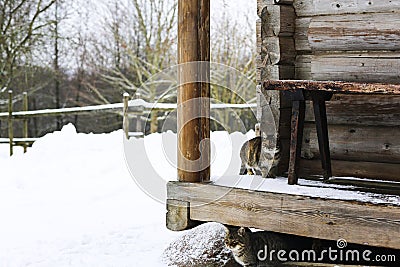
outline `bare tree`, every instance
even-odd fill
[[[0,54],[1,58],[0,63],[0,88],[8,87],[16,75],[14,72],[20,63],[21,64],[31,51],[35,43],[42,35],[41,29],[47,26],[50,22],[45,20],[41,20],[41,16],[49,10],[49,8],[58,0],[2,0],[0,3]]]
[[[102,79],[113,92],[107,92],[98,88],[95,92],[100,92],[98,95],[104,99],[110,99],[114,95],[120,96],[122,92],[128,92],[132,94],[137,92],[141,94],[141,97],[150,102],[154,102],[159,101],[162,95],[165,101],[169,97],[173,97],[176,95],[165,94],[159,91],[157,86],[145,84],[145,81],[171,64],[175,64],[176,60],[175,50],[177,9],[176,3],[171,1],[147,0],[128,0],[125,4],[116,1],[109,5],[110,18],[104,22],[105,36],[104,41],[100,44],[101,48],[102,54],[107,53],[113,61],[104,64],[101,73]],[[151,126],[151,132],[156,132],[158,127],[158,113],[154,111],[150,114]]]

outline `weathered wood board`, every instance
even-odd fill
[[[400,0],[380,0],[376,1],[368,0],[337,0],[333,1],[327,0],[294,0],[293,4],[296,10],[296,14],[300,17],[305,16],[309,16],[341,14],[358,13],[366,13],[389,12],[397,12],[400,8]]]
[[[372,53],[352,53],[338,54],[318,55],[312,56],[311,69],[311,76],[313,80],[351,81],[356,82],[379,82],[400,84],[400,53]]]
[[[308,29],[308,40],[313,51],[354,51],[377,50],[400,50],[400,13],[370,13],[368,14],[355,14],[328,16],[324,16],[313,18]]]
[[[278,4],[275,0],[258,0],[258,7],[260,19],[258,41],[263,56],[258,65],[258,82],[281,79],[286,80],[294,79],[303,80],[357,82],[368,83],[385,83],[400,84],[400,0],[383,0],[379,1],[359,0],[307,0],[296,0]],[[397,179],[393,166],[397,167],[399,158],[396,138],[399,134],[400,116],[400,97],[392,95],[353,95],[335,94],[327,104],[328,121],[331,134],[332,157],[347,169],[339,174],[352,174],[372,178],[370,174],[376,175],[381,173],[369,167],[368,162],[377,163],[388,179]],[[278,113],[279,141],[282,157],[279,169],[283,172],[287,166],[287,157],[290,134],[290,105],[282,105],[281,98]],[[317,160],[318,153],[312,105],[308,105],[306,115],[306,134],[310,142],[303,145],[306,150],[303,154],[313,155],[309,162],[314,169],[314,174],[320,173],[320,167]],[[294,50],[281,42],[274,46],[268,40],[274,36],[278,39],[294,37]],[[292,12],[282,12],[293,7],[295,11],[294,19]],[[294,34],[290,34],[292,27],[291,21],[294,21]],[[370,173],[362,172],[360,167],[365,167]],[[294,64],[290,61],[294,57]]]
[[[231,225],[253,227],[265,230],[331,240],[336,240],[343,238],[352,243],[365,244],[400,249],[400,239],[392,237],[400,236],[400,207],[388,205],[376,205],[354,201],[331,200],[309,197],[230,188],[208,184],[191,184],[170,182],[168,186],[168,198],[190,203],[190,219],[196,221],[213,221]]]
[[[395,136],[400,136],[400,126],[394,127],[342,125],[330,125],[329,129],[330,149],[332,159],[354,161],[362,161],[386,163],[396,163],[400,164],[400,138],[392,138]],[[303,156],[309,159],[318,159],[320,154],[318,147],[316,128],[314,123],[306,123],[304,130],[303,141]]]
[[[382,163],[362,161],[352,161],[336,160],[332,160],[332,168],[333,176],[338,177],[351,177],[366,178],[374,180],[384,180],[400,182],[399,174],[400,164],[390,163]],[[299,173],[300,177],[305,177],[318,176],[322,173],[321,160],[308,160],[302,159],[300,162],[300,166]]]

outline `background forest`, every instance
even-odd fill
[[[22,110],[22,93],[27,91],[29,99],[29,110],[94,105],[121,102],[123,93],[127,92],[131,95],[139,93],[141,98],[149,102],[161,101],[174,103],[176,99],[174,92],[159,99],[161,95],[150,87],[142,86],[145,81],[162,70],[176,64],[177,20],[177,1],[147,0],[114,0],[92,1],[70,0],[0,0],[0,111],[7,111],[8,90],[12,90],[14,94],[13,101],[15,110]],[[225,64],[238,70],[251,80],[255,80],[255,14],[255,1],[219,1],[212,1],[212,46],[211,50],[212,62]],[[122,120],[120,114],[63,116],[58,117],[36,118],[29,120],[29,136],[38,137],[60,128],[71,121],[79,132],[108,132],[122,128]],[[241,103],[245,101],[225,88],[212,86],[212,97],[224,103]],[[163,114],[155,113],[150,115],[147,132],[159,131]],[[255,102],[255,90],[244,89],[240,94],[248,102]],[[242,114],[247,128],[252,128],[254,119],[248,111]],[[7,121],[1,121],[1,137],[7,136]],[[229,120],[229,114],[219,114],[218,120]],[[215,123],[212,130],[217,130],[220,124]],[[19,131],[17,123],[16,128],[17,136]]]

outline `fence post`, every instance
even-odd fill
[[[136,118],[136,132],[140,133],[141,131],[142,133],[141,119],[143,112],[142,113],[137,115]],[[140,99],[141,95],[139,92],[136,92],[135,97],[136,99]]]
[[[8,106],[8,110],[9,114],[8,119],[8,128],[9,140],[9,144],[10,156],[14,155],[13,154],[13,113],[12,115],[13,109],[13,92],[14,91],[10,90],[8,92],[9,97],[8,102],[9,100]]]
[[[124,93],[123,96],[123,101],[124,105],[123,110],[123,128],[125,135],[125,136],[128,141],[129,137],[129,119],[128,115],[129,107],[129,97],[130,97],[128,93]]]
[[[28,138],[28,118],[27,118],[23,120],[23,138],[26,139]],[[28,111],[28,96],[27,92],[24,92],[23,95],[23,111]],[[24,149],[24,153],[28,152],[27,151],[28,144],[29,143],[25,142],[23,147]]]

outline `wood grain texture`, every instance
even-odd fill
[[[329,125],[329,134],[331,155],[332,159],[354,161],[363,161],[387,163],[396,163],[400,164],[400,139],[395,137],[400,136],[400,126],[396,127],[368,126],[342,125]],[[317,136],[314,123],[306,123],[304,130],[303,147],[303,156],[309,159],[317,159],[321,156],[318,147]]]
[[[338,0],[332,1],[322,0],[294,0],[293,6],[295,7],[296,12],[297,16],[301,17],[306,16],[329,15],[345,14],[356,13],[365,13],[388,12],[398,12],[400,8],[400,0],[381,0],[377,1],[363,0]]]
[[[300,81],[288,80],[274,81],[268,80],[263,82],[263,86],[264,90],[272,90],[291,91],[295,91],[301,89],[307,91],[323,91],[336,93],[349,94],[375,94],[400,95],[400,85],[391,84],[375,83],[336,82],[328,81]]]
[[[298,51],[304,51],[311,52],[311,47],[309,42],[308,31],[311,23],[312,17],[299,17],[301,18],[296,18],[295,23],[295,32],[294,36],[295,40],[295,49]]]
[[[335,94],[330,101],[326,103],[327,107],[328,121],[329,124],[360,126],[375,126],[398,127],[400,126],[400,96],[384,95],[375,95],[371,96],[367,95],[353,95]],[[311,122],[315,122],[312,105],[307,105],[306,117],[306,121]]]
[[[400,50],[400,13],[370,13],[368,14],[354,14],[346,15],[324,16],[316,17],[312,18],[310,25],[307,31],[309,43],[312,51],[355,51]]]
[[[245,190],[218,186],[181,183],[168,183],[168,198],[190,202],[190,219],[201,221],[213,221],[231,225],[253,227],[265,230],[331,240],[337,240],[344,237],[348,242],[359,244],[367,243],[373,246],[381,246],[400,249],[400,239],[394,237],[400,236],[400,206],[376,205],[351,201],[330,200],[303,196],[289,195],[266,192]]]
[[[374,53],[354,53],[319,55],[314,56],[311,63],[311,75],[314,80],[352,81],[357,82],[374,82],[393,83],[398,84],[400,80],[400,53]]]
[[[362,161],[352,161],[332,160],[332,166],[333,176],[340,177],[352,177],[365,178],[375,180],[384,180],[400,182],[400,176],[399,174],[400,164],[390,163],[382,163]],[[316,176],[320,176],[322,169],[320,160],[310,160],[302,159],[300,162],[299,173],[300,177]]]
[[[178,91],[178,107],[177,111],[178,125],[178,177],[179,181],[194,182],[208,181],[210,178],[210,147],[209,142],[202,142],[208,140],[210,132],[209,123],[210,106],[209,99],[209,85],[208,81],[210,76],[208,64],[200,64],[196,62],[208,62],[210,59],[210,0],[178,0],[178,63],[183,64],[178,71],[179,84]]]
[[[190,220],[190,204],[189,202],[171,199],[168,199],[166,205],[167,210],[166,219],[166,226],[169,230],[174,231],[180,231],[189,229],[194,227],[198,225],[198,223],[194,221]]]

